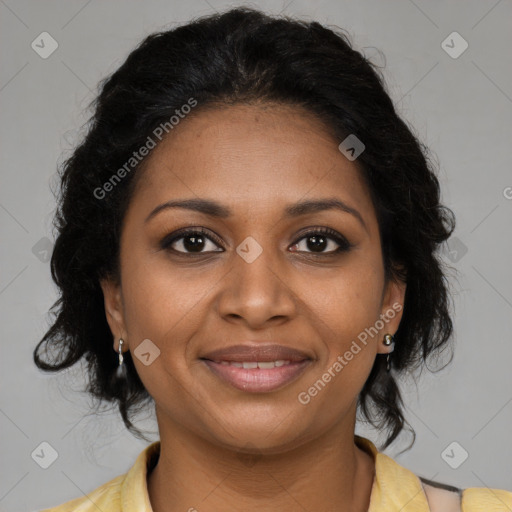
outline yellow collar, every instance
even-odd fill
[[[369,439],[356,435],[355,444],[373,456],[375,464],[375,476],[371,492],[369,512],[380,512],[384,510],[388,512],[429,512],[429,507],[420,480],[415,474],[403,467],[383,453],[379,452],[375,446]],[[160,452],[160,441],[156,441],[141,452],[123,480],[121,486],[121,511],[126,512],[152,512],[147,487],[147,481],[148,467],[153,467]]]
[[[429,512],[429,506],[419,478],[411,471],[403,467],[391,458],[378,450],[370,440],[355,434],[355,444],[372,455],[375,463],[375,475],[370,498],[370,504],[368,512],[379,512],[383,511],[390,512]]]

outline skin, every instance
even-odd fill
[[[143,179],[138,184],[124,220],[121,239],[121,284],[102,280],[106,313],[117,351],[119,337],[125,341],[123,349],[133,352],[144,339],[150,339],[161,352],[148,367],[134,356],[135,367],[154,401],[162,448],[158,464],[148,477],[148,491],[153,510],[246,511],[367,511],[375,472],[373,458],[354,444],[356,401],[377,356],[390,351],[383,343],[384,334],[397,332],[401,311],[383,327],[325,387],[306,406],[298,402],[298,394],[313,385],[351,345],[361,333],[397,304],[404,305],[405,283],[385,280],[376,213],[356,161],[348,161],[337,148],[339,143],[321,122],[296,106],[254,104],[204,110],[187,117],[149,154]],[[298,379],[270,393],[246,393],[218,379],[198,358],[208,352],[248,340],[278,343],[305,351],[314,360]],[[168,200],[205,197],[232,209],[232,216],[220,218],[181,208],[165,209],[145,222],[151,211]],[[335,197],[360,212],[364,225],[353,215],[332,208],[288,219],[282,215],[286,205],[310,199]],[[207,240],[192,254],[180,238],[165,250],[159,244],[167,235],[185,227],[204,228],[222,241]],[[329,237],[326,247],[315,250],[303,233],[309,227],[330,227],[354,245],[347,251],[335,254],[339,244]],[[256,260],[248,264],[235,250],[248,235],[254,238],[264,250]]]

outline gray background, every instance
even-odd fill
[[[289,0],[246,4],[346,28],[356,47],[382,66],[384,62],[375,48],[381,49],[386,58],[385,76],[397,108],[439,159],[444,202],[455,211],[458,223],[452,243],[442,258],[459,270],[459,277],[451,279],[455,301],[455,356],[451,365],[437,374],[424,373],[416,386],[405,384],[406,416],[418,434],[412,450],[396,455],[411,439],[405,435],[385,453],[421,476],[462,487],[481,486],[512,489],[510,426],[512,422],[512,383],[510,364],[512,357],[512,244],[510,232],[512,185],[510,141],[512,94],[510,61],[512,5],[508,0],[468,1],[314,1]],[[47,311],[58,295],[49,275],[48,250],[52,241],[51,219],[55,204],[50,188],[58,163],[68,156],[89,113],[83,113],[100,79],[117,68],[135,45],[148,33],[237,4],[212,0],[176,1],[25,1],[0,0],[2,64],[0,81],[1,145],[0,223],[1,227],[0,321],[1,330],[0,453],[0,510],[5,511],[30,511],[56,505],[87,492],[127,470],[146,444],[127,433],[116,414],[106,411],[98,416],[86,416],[91,400],[79,391],[82,381],[78,370],[56,376],[41,374],[32,363],[32,350],[47,328]],[[30,46],[43,31],[49,32],[60,46],[48,59],[42,59]],[[30,455],[45,440],[58,451],[58,457],[48,469],[42,469]],[[440,44],[455,30],[470,44],[459,58],[450,57]],[[470,456],[454,470],[441,454],[455,440],[460,446],[448,450],[452,465],[462,460],[465,449]],[[358,432],[379,443],[378,433],[358,426]],[[140,424],[155,430],[150,410]]]

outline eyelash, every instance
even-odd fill
[[[354,245],[348,242],[345,238],[332,229],[324,227],[315,227],[300,235],[292,245],[292,247],[302,240],[317,235],[330,235],[327,237],[334,241],[340,246],[333,251],[316,253],[314,252],[305,252],[310,255],[324,257],[336,255],[340,253],[349,251]],[[199,255],[206,254],[211,251],[199,252],[196,253],[190,252],[177,251],[169,247],[175,242],[192,235],[200,235],[205,237],[216,244],[222,247],[222,244],[218,237],[203,228],[187,228],[167,236],[161,241],[160,246],[162,250],[170,250],[175,253],[181,255]],[[292,252],[302,253],[306,251],[294,251]],[[220,251],[213,251],[214,252],[222,252]]]

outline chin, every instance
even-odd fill
[[[295,418],[291,415],[276,416],[275,414],[259,420],[253,415],[249,418],[224,418],[223,423],[224,428],[215,428],[217,442],[226,447],[243,453],[262,454],[276,454],[283,453],[300,445],[307,440],[306,428],[302,429]],[[226,433],[227,430],[232,436]]]

